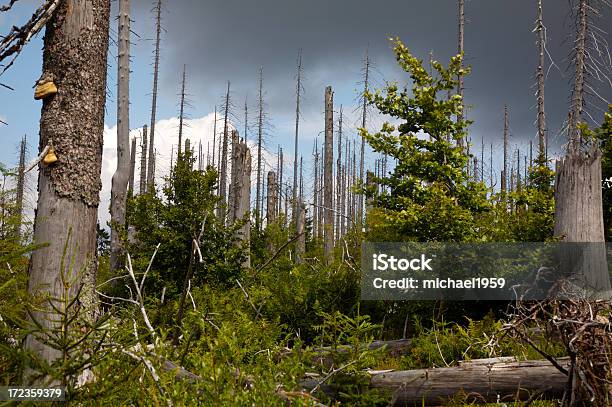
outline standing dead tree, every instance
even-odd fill
[[[364,79],[363,83],[364,87],[361,97],[362,108],[361,127],[365,130],[367,122],[367,98],[366,96],[369,91],[370,69],[371,62],[369,57],[369,53],[366,51],[364,63],[363,75]],[[359,180],[362,184],[365,180],[364,176],[365,156],[365,138],[361,137],[359,172]],[[358,225],[362,225],[364,218],[364,196],[360,194],[358,206]]]
[[[232,178],[230,184],[231,191],[230,191],[232,206],[229,207],[229,218],[231,222],[240,221],[244,222],[241,228],[237,230],[236,237],[246,249],[246,256],[242,267],[250,268],[250,218],[248,215],[250,211],[251,171],[251,155],[246,141],[240,141],[237,131],[232,131]]]
[[[305,235],[306,212],[305,205],[303,199],[303,160],[300,156],[300,169],[299,186],[298,203],[297,207],[298,209],[296,221],[296,230],[298,238],[296,246],[296,260],[298,264],[302,264],[304,260],[306,236]]]
[[[537,90],[536,94],[537,100],[537,120],[539,147],[539,159],[546,159],[545,150],[546,152],[546,127],[545,104],[545,75],[544,71],[546,38],[545,29],[543,21],[543,11],[542,0],[538,0],[538,16],[536,22],[536,26],[535,30],[537,34],[538,60],[538,65],[536,73],[537,83]]]
[[[224,119],[223,138],[221,144],[222,145],[219,157],[220,165],[219,188],[219,195],[222,199],[221,205],[218,211],[218,216],[222,218],[224,212],[223,205],[225,204],[227,195],[227,164],[229,128],[229,118],[231,101],[230,100],[230,83],[228,80],[227,86],[227,90],[224,102]]]
[[[600,39],[593,20],[599,16],[598,4],[611,4],[606,1],[600,3],[594,0],[577,0],[575,12],[575,45],[572,55],[574,70],[573,87],[567,132],[568,136],[568,143],[566,155],[556,162],[555,204],[555,221],[554,234],[563,240],[570,242],[604,242],[601,166],[602,153],[598,143],[582,137],[582,125],[589,114],[585,109],[587,97],[594,91],[588,80],[592,72],[599,73],[596,57],[603,47],[608,47],[604,39]],[[593,266],[587,266],[584,273],[587,281],[599,290],[610,290],[610,283],[606,267],[599,267],[606,264],[605,247],[602,243],[600,250],[589,251],[589,262]]]
[[[334,224],[333,201],[333,96],[332,87],[328,86],[325,90],[325,132],[324,176],[324,254],[326,263],[331,265],[332,259],[332,254],[334,246]]]
[[[297,198],[298,168],[298,149],[299,131],[300,109],[300,100],[303,89],[301,79],[302,81],[302,73],[303,69],[302,64],[302,51],[300,50],[298,54],[297,64],[296,87],[296,105],[295,128],[294,153],[294,161],[293,170],[294,174],[293,179],[293,192],[292,199],[293,201],[292,205],[294,219],[298,208]]]
[[[130,67],[130,0],[119,0],[118,32],[118,70],[117,93],[117,167],[112,179],[110,212],[111,217],[110,266],[111,273],[116,273],[121,266],[121,260],[124,254],[123,244],[121,238],[125,228],[125,223],[127,196],[127,189],[129,180],[130,162],[129,135],[129,89]]]
[[[277,221],[278,197],[278,187],[276,177],[276,173],[273,171],[269,171],[267,175],[267,207],[266,212],[268,226],[269,225]]]
[[[464,41],[465,25],[465,0],[458,0],[458,53],[462,59],[461,63],[463,68],[463,61],[465,53]],[[465,118],[465,109],[464,92],[465,88],[463,74],[458,76],[457,92],[461,99],[461,108],[459,113],[457,116],[457,123],[462,122]],[[460,145],[464,145],[463,139],[460,139]]]
[[[26,174],[25,169],[25,163],[27,144],[27,139],[25,135],[20,142],[19,157],[19,162],[17,170],[17,175],[15,209],[15,237],[20,240],[21,236],[21,228],[23,217],[24,196],[25,188],[25,178]]]
[[[177,162],[181,157],[181,153],[183,133],[184,126],[185,110],[185,102],[186,70],[186,64],[183,67],[182,79],[181,84],[180,104],[179,111],[179,122],[178,141],[178,145]]]
[[[504,108],[504,121],[503,144],[503,169],[501,177],[501,189],[502,193],[507,192],[508,172],[508,150],[509,128],[508,109],[507,104]]]
[[[158,0],[154,9],[156,17],[156,34],[154,58],[153,86],[152,95],[150,131],[150,140],[149,150],[150,154],[149,159],[147,177],[147,186],[151,186],[153,190],[154,180],[154,162],[153,164],[155,147],[154,146],[156,119],[158,88],[159,67],[160,55],[161,27],[161,22],[162,0]]]
[[[63,297],[68,302],[78,294],[84,309],[93,310],[95,304],[96,248],[96,228],[99,199],[104,123],[110,7],[110,0],[73,1],[46,0],[23,27],[12,27],[8,35],[0,38],[0,61],[13,57],[3,69],[8,69],[25,44],[46,25],[44,43],[42,75],[37,85],[36,98],[43,100],[40,123],[40,136],[39,151],[54,149],[52,159],[44,160],[47,164],[39,164],[38,199],[33,239],[40,247],[32,253],[29,270],[28,292],[33,296],[46,296],[56,307],[57,300]],[[59,351],[29,335],[24,347],[49,364],[60,356]],[[43,328],[55,330],[59,314],[49,307],[32,312],[32,317]],[[62,275],[75,282],[67,290]],[[62,253],[66,253],[71,261],[65,263]]]
[[[336,169],[336,228],[337,240],[341,239],[341,222],[345,222],[342,216],[344,209],[342,199],[341,199],[343,192],[344,185],[341,181],[342,177],[342,132],[343,110],[342,105],[340,105],[338,125],[338,155]]]
[[[318,141],[318,137],[315,140],[315,145],[313,151],[314,172],[313,189],[313,236],[315,239],[319,237],[319,231],[320,227],[318,214],[320,210],[319,199],[320,192],[319,173],[319,160]]]
[[[148,144],[147,146],[148,128],[146,124],[142,128],[141,151],[140,171],[139,182],[139,190],[140,194],[146,193],[146,188],[147,166],[147,152]]]
[[[260,230],[263,205],[261,205],[262,187],[262,149],[264,125],[264,111],[263,88],[263,67],[260,67],[259,72],[258,108],[258,127],[257,150],[257,159],[256,182],[256,197],[255,220],[255,225],[257,230]]]
[[[135,188],[135,176],[136,154],[136,137],[133,137],[131,141],[130,154],[130,168],[129,172],[128,193],[130,196],[133,195]]]

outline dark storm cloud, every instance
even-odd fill
[[[164,42],[163,89],[175,95],[180,71],[184,63],[188,65],[190,92],[198,103],[208,103],[210,110],[223,94],[226,80],[231,80],[237,96],[236,105],[242,105],[246,91],[254,101],[259,66],[264,66],[266,96],[270,114],[277,127],[284,128],[293,110],[295,62],[298,49],[303,49],[307,95],[304,111],[319,114],[322,108],[323,85],[335,85],[336,99],[348,104],[353,100],[366,46],[377,64],[380,79],[407,79],[397,68],[387,38],[398,34],[415,54],[426,60],[432,51],[436,58],[445,61],[456,52],[457,5],[455,0],[396,0],[390,1],[338,0],[283,1],[279,0],[211,0],[207,1],[175,1],[167,3],[164,24],[166,31]],[[536,65],[535,37],[532,31],[535,19],[535,0],[468,0],[466,8],[467,19],[466,42],[467,61],[474,69],[466,83],[466,101],[472,107],[468,114],[474,121],[473,138],[498,141],[501,133],[504,103],[510,106],[512,132],[515,142],[534,138],[534,73]],[[547,82],[547,109],[551,134],[559,129],[566,115],[570,76],[565,72],[568,43],[563,44],[569,31],[567,1],[545,0],[545,23],[548,29],[549,51],[560,70],[552,69]],[[135,4],[136,15],[149,16],[150,2]],[[608,9],[600,26],[607,31],[612,27]],[[603,95],[612,100],[612,95],[608,86]],[[598,119],[602,114],[594,111]]]

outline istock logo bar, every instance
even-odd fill
[[[612,263],[611,246],[604,243],[461,243],[385,243],[365,242],[362,247],[362,276],[361,299],[366,300],[515,300],[527,300],[583,298],[608,299],[612,292],[610,267]]]
[[[372,254],[373,263],[373,270],[378,271],[384,271],[388,270],[399,271],[404,271],[411,270],[415,271],[419,270],[424,271],[426,270],[433,271],[430,264],[433,258],[428,258],[425,254],[421,254],[419,258],[405,259],[407,258],[399,258],[399,259],[392,255],[388,255],[384,253]]]

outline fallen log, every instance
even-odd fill
[[[371,377],[370,388],[385,389],[394,391],[393,399],[389,405],[397,407],[416,406],[434,406],[442,404],[451,398],[463,395],[466,402],[480,403],[522,401],[537,397],[548,399],[562,398],[568,377],[546,360],[525,361],[514,361],[489,359],[482,362],[475,360],[456,367],[374,373]],[[557,360],[561,366],[568,368],[570,359],[565,358]]]

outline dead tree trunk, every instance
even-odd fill
[[[324,162],[325,148],[323,145],[319,154],[320,159],[319,168],[319,174],[318,183],[319,187],[318,200],[317,204],[319,209],[318,212],[318,238],[322,240],[324,233],[324,173]]]
[[[227,91],[225,99],[224,120],[224,125],[222,145],[222,150],[219,157],[220,163],[219,192],[219,196],[222,198],[218,213],[218,216],[223,219],[224,218],[223,211],[225,210],[223,207],[226,202],[227,180],[227,165],[228,143],[228,128],[230,97],[230,83],[228,80]]]
[[[306,213],[306,209],[303,200],[303,160],[300,156],[300,167],[299,171],[300,175],[299,180],[299,187],[298,204],[297,206],[298,210],[296,222],[296,231],[298,238],[296,248],[296,260],[297,264],[303,264],[304,260],[306,239],[305,232]]]
[[[268,225],[269,225],[277,221],[278,197],[278,187],[276,179],[276,173],[273,171],[269,171],[267,178],[268,179],[267,186],[267,208],[266,212]]]
[[[216,168],[215,165],[215,159],[216,145],[217,139],[216,141],[217,131],[217,106],[215,106],[214,115],[213,132],[213,136],[212,157],[212,166]]]
[[[342,173],[342,130],[343,112],[342,105],[340,105],[339,117],[338,126],[338,155],[336,169],[336,226],[335,228],[337,236],[336,237],[338,241],[341,237],[341,229],[340,225],[343,220],[341,216],[343,209],[343,205],[341,197],[342,193],[343,185],[341,181]]]
[[[504,122],[503,145],[503,173],[501,179],[501,190],[503,194],[507,191],[508,167],[508,149],[509,127],[508,112],[508,108],[506,105],[504,108]]]
[[[367,113],[367,99],[365,96],[369,90],[369,81],[370,61],[368,51],[366,54],[364,68],[364,89],[362,99],[362,120],[361,124],[363,129],[366,129]],[[365,182],[364,174],[365,166],[365,138],[361,137],[360,157],[359,178],[361,183]],[[359,220],[358,225],[362,225],[364,220],[364,196],[360,195],[358,207],[358,216]]]
[[[228,224],[231,225],[238,219],[237,216],[239,201],[239,190],[242,180],[242,174],[239,172],[242,171],[241,164],[239,161],[240,153],[240,146],[239,148],[240,140],[237,131],[233,130],[231,134],[231,155],[230,180],[228,198]]]
[[[463,59],[465,54],[464,43],[465,19],[465,0],[458,0],[458,54],[462,57],[461,67],[463,67]],[[458,81],[457,90],[458,94],[461,98],[461,107],[459,112],[457,115],[457,121],[458,123],[464,120],[465,118],[464,83],[464,79],[462,75],[458,75]],[[466,143],[463,138],[458,141],[460,146],[464,147]],[[469,171],[469,165],[468,167],[468,173]]]
[[[111,216],[110,267],[112,275],[120,268],[124,251],[121,236],[124,231],[130,164],[129,137],[129,88],[130,66],[130,0],[119,0],[118,34],[118,71],[117,94],[117,167],[112,179],[110,212]]]
[[[318,198],[319,194],[319,164],[318,143],[318,139],[319,138],[315,139],[315,144],[313,153],[314,169],[313,192],[313,217],[312,215],[313,223],[313,237],[318,239],[318,232],[319,228],[318,221],[318,214],[320,209],[319,204]]]
[[[554,234],[563,240],[569,242],[589,243],[586,247],[576,248],[582,252],[572,254],[583,259],[583,263],[577,266],[586,283],[597,291],[610,290],[610,282],[606,259],[606,251],[604,233],[602,196],[601,165],[602,154],[597,144],[593,144],[581,138],[579,125],[582,121],[585,99],[585,84],[587,72],[586,43],[589,30],[587,14],[593,5],[589,5],[587,0],[580,0],[577,12],[577,29],[573,62],[575,67],[574,83],[568,131],[569,141],[567,155],[556,163],[555,201],[555,223]]]
[[[332,255],[334,244],[334,225],[333,202],[333,95],[331,85],[325,88],[325,144],[324,167],[324,204],[325,208],[324,225],[325,228],[324,233],[324,254],[326,263],[330,265],[333,260]]]
[[[17,177],[15,208],[15,236],[18,241],[21,239],[21,229],[23,217],[24,189],[25,191],[25,166],[26,148],[27,144],[25,135],[20,142],[19,162],[17,176]]]
[[[568,377],[547,361],[498,361],[494,360],[475,360],[457,367],[403,371],[396,371],[372,375],[370,386],[374,388],[394,390],[394,395],[389,406],[436,406],[459,394],[468,394],[466,402],[490,403],[528,400],[534,393],[546,399],[559,398],[563,395]],[[567,359],[563,362],[567,367]]]
[[[53,76],[59,92],[43,101],[40,123],[40,150],[52,144],[58,160],[49,166],[39,164],[38,199],[33,238],[35,244],[43,246],[32,253],[29,270],[28,291],[30,295],[47,295],[54,301],[62,297],[74,298],[81,286],[80,302],[84,310],[93,312],[96,305],[94,290],[97,267],[96,254],[96,228],[99,199],[105,107],[110,7],[110,0],[61,1],[46,27],[44,39],[43,72]],[[24,346],[43,360],[50,363],[59,356],[59,352],[29,335]],[[49,308],[49,312],[35,311],[32,316],[44,327],[58,329],[56,315]],[[64,286],[64,281],[75,281],[68,287]],[[64,247],[69,261],[64,261]]]
[[[538,151],[540,160],[542,159],[546,159],[545,150],[546,152],[546,127],[545,104],[545,75],[544,71],[545,57],[545,41],[546,41],[544,29],[542,0],[538,0],[538,16],[536,22],[537,41],[538,51],[538,67],[536,72],[537,84],[537,109],[538,113],[537,122],[538,129],[539,151]]]
[[[146,177],[146,184],[151,186],[150,190],[154,191],[154,177],[153,152],[155,151],[154,140],[155,136],[156,118],[158,87],[159,66],[160,56],[161,24],[162,0],[158,0],[154,10],[156,14],[156,37],[154,59],[153,87],[152,94],[152,98],[150,132],[150,144],[148,149],[150,153],[148,167],[148,171]]]
[[[233,207],[230,208],[230,218],[235,221],[243,219],[245,223],[236,233],[236,237],[246,249],[246,255],[242,266],[250,269],[250,218],[248,215],[250,208],[251,172],[251,154],[246,142],[237,141],[233,155],[236,158],[232,165],[236,168],[232,171],[233,179],[229,186],[234,190],[230,193],[233,197]],[[234,134],[237,140],[237,131]]]
[[[148,129],[146,123],[143,127],[142,133],[141,156],[140,171],[139,190],[140,194],[146,193],[147,189],[146,190],[147,184],[147,135]]]
[[[279,147],[279,167],[278,171],[279,177],[279,181],[277,185],[278,203],[277,214],[282,214],[283,190],[283,172],[284,164],[283,149]],[[285,216],[286,218],[286,213]]]
[[[293,212],[292,216],[297,219],[295,214],[299,208],[297,198],[298,169],[298,146],[299,130],[300,108],[300,101],[302,86],[301,82],[302,72],[302,54],[300,49],[298,54],[297,69],[296,99],[295,135],[294,146],[294,172],[293,183],[292,208]]]
[[[134,137],[131,142],[130,155],[130,169],[129,174],[128,193],[131,197],[135,190],[134,184],[135,182],[135,176],[136,154],[136,138]]]
[[[256,198],[255,221],[256,229],[260,231],[261,225],[261,215],[262,208],[261,204],[262,182],[262,153],[263,133],[264,117],[263,84],[263,67],[260,67],[259,74],[259,83],[258,106],[259,110],[258,115],[258,122],[257,159],[256,184]]]
[[[177,161],[181,160],[181,155],[182,141],[184,121],[185,96],[186,72],[186,64],[183,67],[182,79],[181,84],[180,104],[179,119],[178,140]]]

